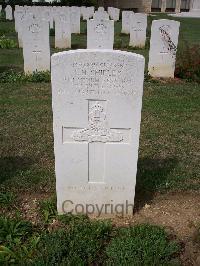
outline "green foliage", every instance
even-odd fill
[[[50,73],[49,71],[39,72],[35,72],[32,74],[25,74],[21,72],[14,72],[11,68],[11,70],[0,73],[0,83],[13,83],[17,82],[21,83],[26,82],[32,82],[36,83],[43,82],[50,82]]]
[[[50,222],[57,217],[56,202],[55,198],[51,198],[53,199],[49,199],[41,201],[39,205],[40,206],[40,210],[44,221],[45,223],[49,223]]]
[[[24,241],[28,234],[32,233],[33,227],[31,223],[30,222],[17,219],[15,219],[4,217],[0,217],[0,244],[5,245],[9,247],[11,247],[15,244],[19,244],[23,241]]]
[[[14,203],[15,195],[13,193],[9,192],[0,192],[0,206],[8,206],[12,205],[13,201]]]
[[[53,230],[46,230],[45,226],[41,226],[37,229],[30,222],[18,219],[13,219],[4,217],[0,217],[0,263],[4,264],[31,265],[91,265],[95,264],[106,265],[142,265],[146,266],[157,265],[171,265],[172,258],[177,258],[179,250],[178,244],[174,241],[170,241],[167,234],[164,229],[157,226],[147,225],[138,225],[134,227],[114,229],[109,221],[93,221],[83,215],[63,215],[58,217],[57,223]],[[51,203],[46,201],[44,205],[51,209]]]
[[[7,246],[0,246],[0,262],[7,265],[8,264],[27,265],[29,265],[35,253],[40,237],[37,235],[33,235],[33,236],[29,238],[27,242],[23,244],[19,243],[17,243],[11,248],[5,247]]]
[[[106,253],[108,257],[108,261],[107,261],[109,265],[133,265],[137,266],[141,265],[145,266],[158,265],[170,265],[170,261],[175,254],[179,251],[179,246],[173,241],[169,242],[166,232],[161,227],[155,226],[143,224],[144,225],[138,225],[134,227],[126,228],[119,229],[117,237],[113,238],[111,242],[106,249]]]
[[[39,241],[39,237],[36,233],[35,235],[33,226],[30,222],[23,220],[4,217],[0,217],[0,263],[12,264],[15,263],[24,265],[23,261],[24,262],[28,262],[34,255],[35,250]]]
[[[110,223],[100,221],[92,222],[88,220],[77,222],[72,226],[67,229],[60,229],[50,234],[44,234],[41,238],[38,248],[37,256],[35,260],[33,261],[33,265],[87,265],[97,260],[98,256],[101,252],[106,242],[109,238],[112,227]]]
[[[5,49],[13,48],[17,47],[17,45],[15,41],[11,39],[6,38],[5,35],[2,35],[0,38],[0,48]]]
[[[200,83],[200,45],[189,46],[187,43],[184,48],[181,49],[177,56],[175,74],[175,76],[183,79],[187,79],[189,81],[196,81]]]

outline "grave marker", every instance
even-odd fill
[[[134,13],[131,11],[122,11],[122,31],[120,32],[127,34],[131,33],[130,32],[130,15]]]
[[[35,71],[45,71],[50,70],[50,58],[49,35],[49,23],[45,20],[29,18],[24,21],[23,36],[23,49],[24,65],[24,69],[25,73],[32,73]]]
[[[5,9],[6,15],[6,20],[12,20],[13,18],[12,7],[9,5],[7,5]]]
[[[114,21],[112,20],[102,20],[92,19],[87,21],[87,48],[90,49],[113,49],[114,39]]]
[[[134,201],[137,166],[140,127],[144,72],[144,60],[143,56],[121,51],[101,50],[77,50],[59,53],[52,56],[52,89],[55,165],[56,171],[57,206],[59,214],[72,211],[77,214],[77,204],[84,206],[82,212],[87,213],[88,203],[93,209],[93,213],[98,214],[98,209],[102,209],[100,213],[113,214],[117,213],[116,205],[130,206],[126,210],[126,214],[132,214]],[[111,207],[105,209],[106,204]]]
[[[69,11],[65,10],[65,12],[62,11],[58,12],[56,17],[55,18],[55,47],[58,48],[71,48],[71,28],[70,19],[70,15]]]
[[[174,76],[175,64],[176,60],[176,56],[178,41],[180,22],[166,19],[159,20],[154,20],[152,24],[150,45],[148,69],[149,73],[152,77],[158,77],[173,78]]]
[[[80,32],[80,8],[76,6],[72,6],[70,9],[70,13],[71,29],[71,33],[75,33],[79,34]]]
[[[130,15],[130,41],[129,45],[133,47],[145,48],[146,37],[147,21],[147,16],[148,15],[139,13],[135,13]]]

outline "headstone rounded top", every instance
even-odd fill
[[[106,49],[102,50],[98,49],[78,49],[76,50],[72,50],[66,51],[55,53],[51,56],[52,60],[54,60],[54,58],[66,56],[70,54],[74,54],[83,53],[83,54],[88,53],[108,53],[113,54],[111,53],[118,55],[116,54],[124,55],[136,58],[141,60],[144,61],[144,57],[142,55],[130,52],[118,50],[114,50]]]

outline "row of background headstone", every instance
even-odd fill
[[[50,70],[50,56],[49,33],[49,27],[53,29],[55,24],[55,47],[63,49],[67,48],[71,48],[71,33],[80,34],[80,19],[87,20],[87,49],[113,49],[114,39],[114,20],[118,22],[120,15],[120,9],[109,7],[107,12],[100,6],[96,12],[94,7],[79,7],[75,6],[69,7],[61,7],[21,6],[15,6],[14,19],[15,17],[15,29],[18,34],[19,47],[23,47],[24,65],[24,70],[26,74],[35,71],[41,71]],[[172,20],[160,20],[153,21],[152,25],[150,46],[148,70],[150,75],[154,77],[174,77],[174,73],[180,23]],[[130,40],[129,45],[133,47],[144,48],[146,42],[147,14],[135,13],[132,11],[122,11],[122,33],[126,34],[130,34]],[[6,6],[6,18],[11,20],[12,7]]]

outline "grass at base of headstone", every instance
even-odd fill
[[[90,264],[107,265],[113,263],[117,265],[122,265],[117,262],[133,262],[131,265],[164,265],[165,262],[170,262],[172,259],[178,261],[180,249],[177,240],[172,239],[163,229],[157,226],[149,225],[138,225],[134,227],[122,228],[116,228],[108,221],[93,221],[82,215],[72,215],[68,214],[57,217],[53,221],[48,224],[39,223],[34,225],[30,222],[19,217],[11,218],[3,216],[0,217],[0,230],[1,234],[0,245],[0,262],[8,264],[29,265],[92,265]],[[133,255],[135,258],[135,264],[133,261]],[[139,264],[136,263],[139,259]]]
[[[31,74],[26,74],[22,72],[17,72],[11,69],[8,71],[0,72],[0,83],[11,83],[20,82],[18,83],[25,82],[36,82],[34,83],[41,82],[47,82],[49,83],[51,79],[50,76],[50,72],[48,71],[44,71],[34,72]]]

